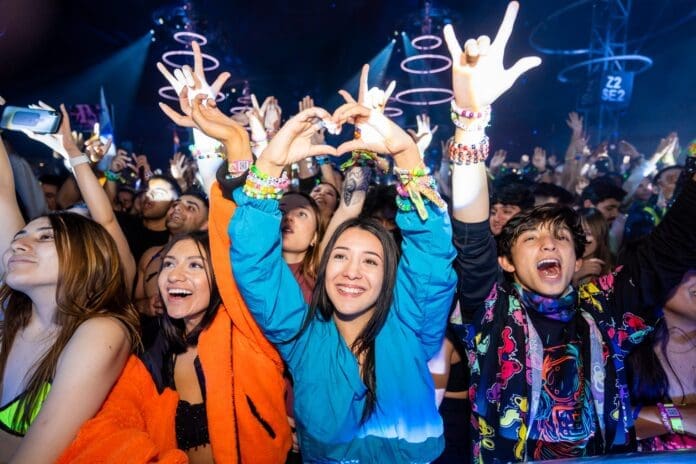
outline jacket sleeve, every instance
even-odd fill
[[[283,261],[280,230],[281,214],[276,200],[259,200],[248,197],[241,189],[236,189],[232,194],[238,206],[229,226],[231,245],[230,251],[234,277],[247,306],[268,339],[286,354],[292,347],[292,343],[285,343],[297,335],[303,323],[307,309],[300,287],[287,264]]]
[[[478,313],[483,310],[483,304],[499,276],[499,267],[497,261],[496,245],[487,220],[479,223],[465,223],[455,220],[453,222],[454,243],[457,253],[454,265],[458,277],[457,296],[464,325],[477,322],[480,318]]]
[[[398,266],[395,291],[395,308],[398,318],[417,335],[428,357],[432,357],[440,348],[456,283],[456,276],[452,267],[452,262],[455,256],[452,240],[451,224],[447,214],[428,205],[428,219],[422,222],[416,212],[399,212],[396,219],[403,236],[402,249],[402,256]]]
[[[616,309],[620,314],[631,312],[642,317],[647,321],[654,321],[655,311],[663,306],[671,290],[678,285],[686,271],[696,266],[696,182],[688,179],[681,194],[658,227],[638,246],[631,252],[625,254],[620,269],[615,276],[614,289],[616,300]],[[600,286],[605,288],[600,277]]]

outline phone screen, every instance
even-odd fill
[[[61,123],[61,114],[55,111],[11,106],[7,106],[4,110],[0,123],[0,128],[17,131],[24,129],[28,129],[37,133],[56,133]]]

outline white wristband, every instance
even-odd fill
[[[69,162],[70,166],[74,168],[79,165],[87,163],[90,163],[90,160],[88,156],[84,154],[81,154],[81,155],[74,157],[69,158]]]

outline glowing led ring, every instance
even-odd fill
[[[235,107],[231,107],[229,111],[231,114],[235,114],[244,113],[247,111],[251,110],[252,108],[248,106],[233,106]]]
[[[432,50],[438,48],[442,44],[442,40],[440,37],[433,35],[427,34],[416,37],[412,39],[411,44],[415,49],[420,50]],[[420,43],[424,41],[434,41],[427,45],[421,45]]]
[[[175,101],[179,101],[179,98],[175,91],[175,89],[171,86],[165,86],[158,89],[158,93],[162,98]],[[218,93],[216,97],[217,102],[223,101],[225,97],[222,93]]]
[[[530,45],[542,53],[553,55],[562,55],[569,56],[587,54],[590,50],[587,48],[563,49],[555,49],[543,46],[537,42],[536,37],[539,31],[551,21],[563,15],[567,12],[592,1],[593,0],[578,0],[559,9],[547,16],[547,18],[535,26],[530,35],[529,39]]]
[[[435,54],[423,54],[419,55],[408,57],[401,62],[400,66],[402,70],[408,73],[417,74],[433,74],[441,72],[446,70],[450,68],[452,64],[451,59],[447,56]],[[413,69],[406,66],[410,62],[421,60],[426,60],[428,59],[435,60],[439,60],[445,62],[445,64],[439,67],[434,69],[422,70]]]
[[[250,95],[244,95],[242,96],[237,98],[237,102],[243,105],[247,105],[251,103],[252,100]]]
[[[642,65],[639,69],[633,72],[636,74],[642,73],[651,67],[653,63],[652,59],[646,56],[633,54],[629,55],[620,55],[605,57],[600,57],[587,60],[576,63],[565,68],[560,71],[557,77],[560,82],[568,82],[571,80],[567,75],[570,71],[590,65],[600,63],[616,61],[616,62],[625,61],[635,61],[641,63]]]
[[[201,46],[205,45],[208,41],[206,37],[200,34],[188,31],[182,31],[176,32],[173,36],[174,40],[178,42],[183,44],[188,45],[195,41]]]
[[[403,111],[402,109],[397,107],[388,106],[384,108],[383,114],[388,117],[393,118],[403,115]]]
[[[436,105],[448,102],[453,99],[453,93],[452,89],[432,87],[421,87],[419,88],[415,88],[404,90],[396,94],[395,100],[403,104],[407,104],[411,105],[420,106]],[[405,96],[419,93],[436,93],[447,94],[447,97],[436,100],[422,101],[407,100],[403,98]]]
[[[174,50],[165,52],[162,56],[162,60],[169,65],[176,68],[180,68],[184,65],[177,63],[170,59],[170,57],[177,56],[189,56],[193,57],[194,55],[193,51],[185,50]],[[210,71],[219,68],[220,65],[219,60],[209,54],[201,53],[201,56],[205,63],[205,60],[209,60],[210,63],[206,68],[205,64],[203,70],[206,71]]]

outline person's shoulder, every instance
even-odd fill
[[[116,318],[109,316],[98,316],[89,318],[80,324],[71,338],[70,343],[84,341],[88,342],[93,346],[98,345],[107,347],[111,349],[128,345],[130,342],[130,337],[126,326]]]

